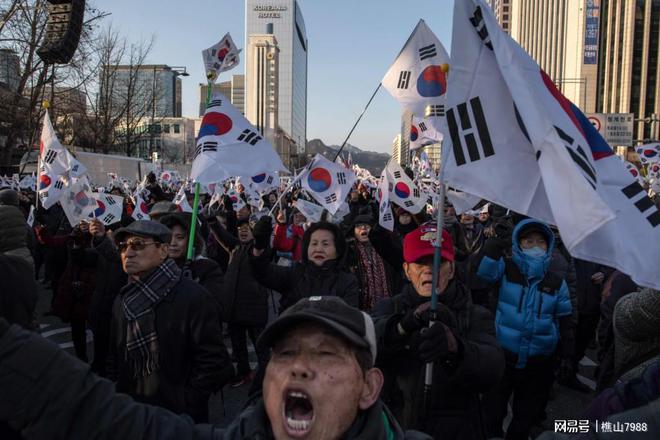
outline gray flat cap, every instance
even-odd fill
[[[115,233],[114,237],[116,242],[121,242],[128,236],[134,235],[136,236],[152,238],[156,241],[163,243],[170,243],[171,239],[171,232],[169,228],[158,222],[150,220],[140,220],[132,223],[129,226],[118,229]]]
[[[176,204],[172,202],[168,201],[159,201],[153,205],[149,213],[150,217],[154,219],[164,215],[173,213],[180,212]]]

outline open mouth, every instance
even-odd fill
[[[310,432],[314,419],[314,410],[312,402],[307,394],[298,390],[289,390],[285,393],[284,400],[283,414],[285,422],[285,426],[289,434],[293,437],[303,437]]]

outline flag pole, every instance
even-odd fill
[[[194,189],[194,195],[192,215],[188,238],[187,259],[188,261],[192,261],[194,256],[194,240],[196,229],[198,216],[199,204],[199,200],[200,188],[201,186],[199,182],[195,182]],[[206,103],[207,107],[211,100],[212,94],[213,81],[209,78],[207,84],[207,90]]]
[[[335,162],[337,158],[342,151],[349,139],[355,129],[363,116],[367,109],[382,86],[382,81],[374,91],[371,97],[367,103],[365,107],[361,113],[339,149],[336,154],[332,162]]]
[[[433,243],[434,247],[434,253],[432,279],[432,288],[429,327],[435,325],[437,317],[438,294],[437,289],[439,274],[439,269],[441,262],[442,231],[444,220],[444,209],[445,185],[441,182],[436,210],[436,237]],[[433,370],[434,366],[433,362],[427,362],[425,368],[424,391],[424,398],[425,410],[428,411],[430,407],[431,391],[433,380]]]

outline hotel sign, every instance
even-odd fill
[[[281,18],[281,12],[287,11],[287,6],[281,5],[257,5],[252,9],[256,12],[258,12],[258,18]]]
[[[583,64],[588,65],[596,65],[598,61],[599,30],[600,18],[600,10],[601,0],[587,0],[586,8],[585,29],[583,59]]]

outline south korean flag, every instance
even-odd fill
[[[266,172],[273,173],[280,171],[288,172],[274,148],[244,116],[222,94],[217,94],[208,105],[199,130],[191,174],[193,181],[203,184],[207,184],[225,180],[232,176],[251,176]]]
[[[441,125],[441,118],[436,117],[420,118],[413,115],[410,132],[410,150],[415,150],[431,144],[438,143],[443,140],[443,135],[439,129]]]
[[[424,20],[420,20],[394,63],[383,78],[382,84],[395,99],[405,108],[420,116],[434,115],[440,116],[438,109],[444,108],[447,88],[447,77],[450,61],[449,55],[442,44],[426,24]]]
[[[140,193],[136,191],[134,198],[134,202],[135,206],[132,214],[132,218],[136,220],[150,220],[149,212],[149,208],[147,204],[143,199]]]
[[[123,209],[123,197],[102,193],[93,193],[97,203],[97,207],[93,213],[90,213],[89,218],[95,218],[101,221],[105,226],[121,221]]]
[[[413,214],[416,214],[426,207],[427,196],[405,173],[401,166],[396,162],[390,159],[383,173],[386,173],[388,184],[388,192],[390,200],[400,206],[407,211]]]
[[[387,178],[387,174],[384,170],[381,174],[377,192],[379,203],[379,225],[384,228],[392,232],[394,228],[394,219],[389,196],[389,182]]]
[[[337,212],[341,205],[348,195],[356,179],[355,174],[351,171],[338,164],[332,162],[321,155],[317,154],[312,163],[300,177],[300,181],[303,188],[318,202],[333,215]]]
[[[239,64],[239,54],[241,50],[236,47],[229,33],[227,33],[219,42],[208,48],[202,51],[202,54],[205,66],[208,81],[214,82],[222,72],[229,70],[235,67]]]

